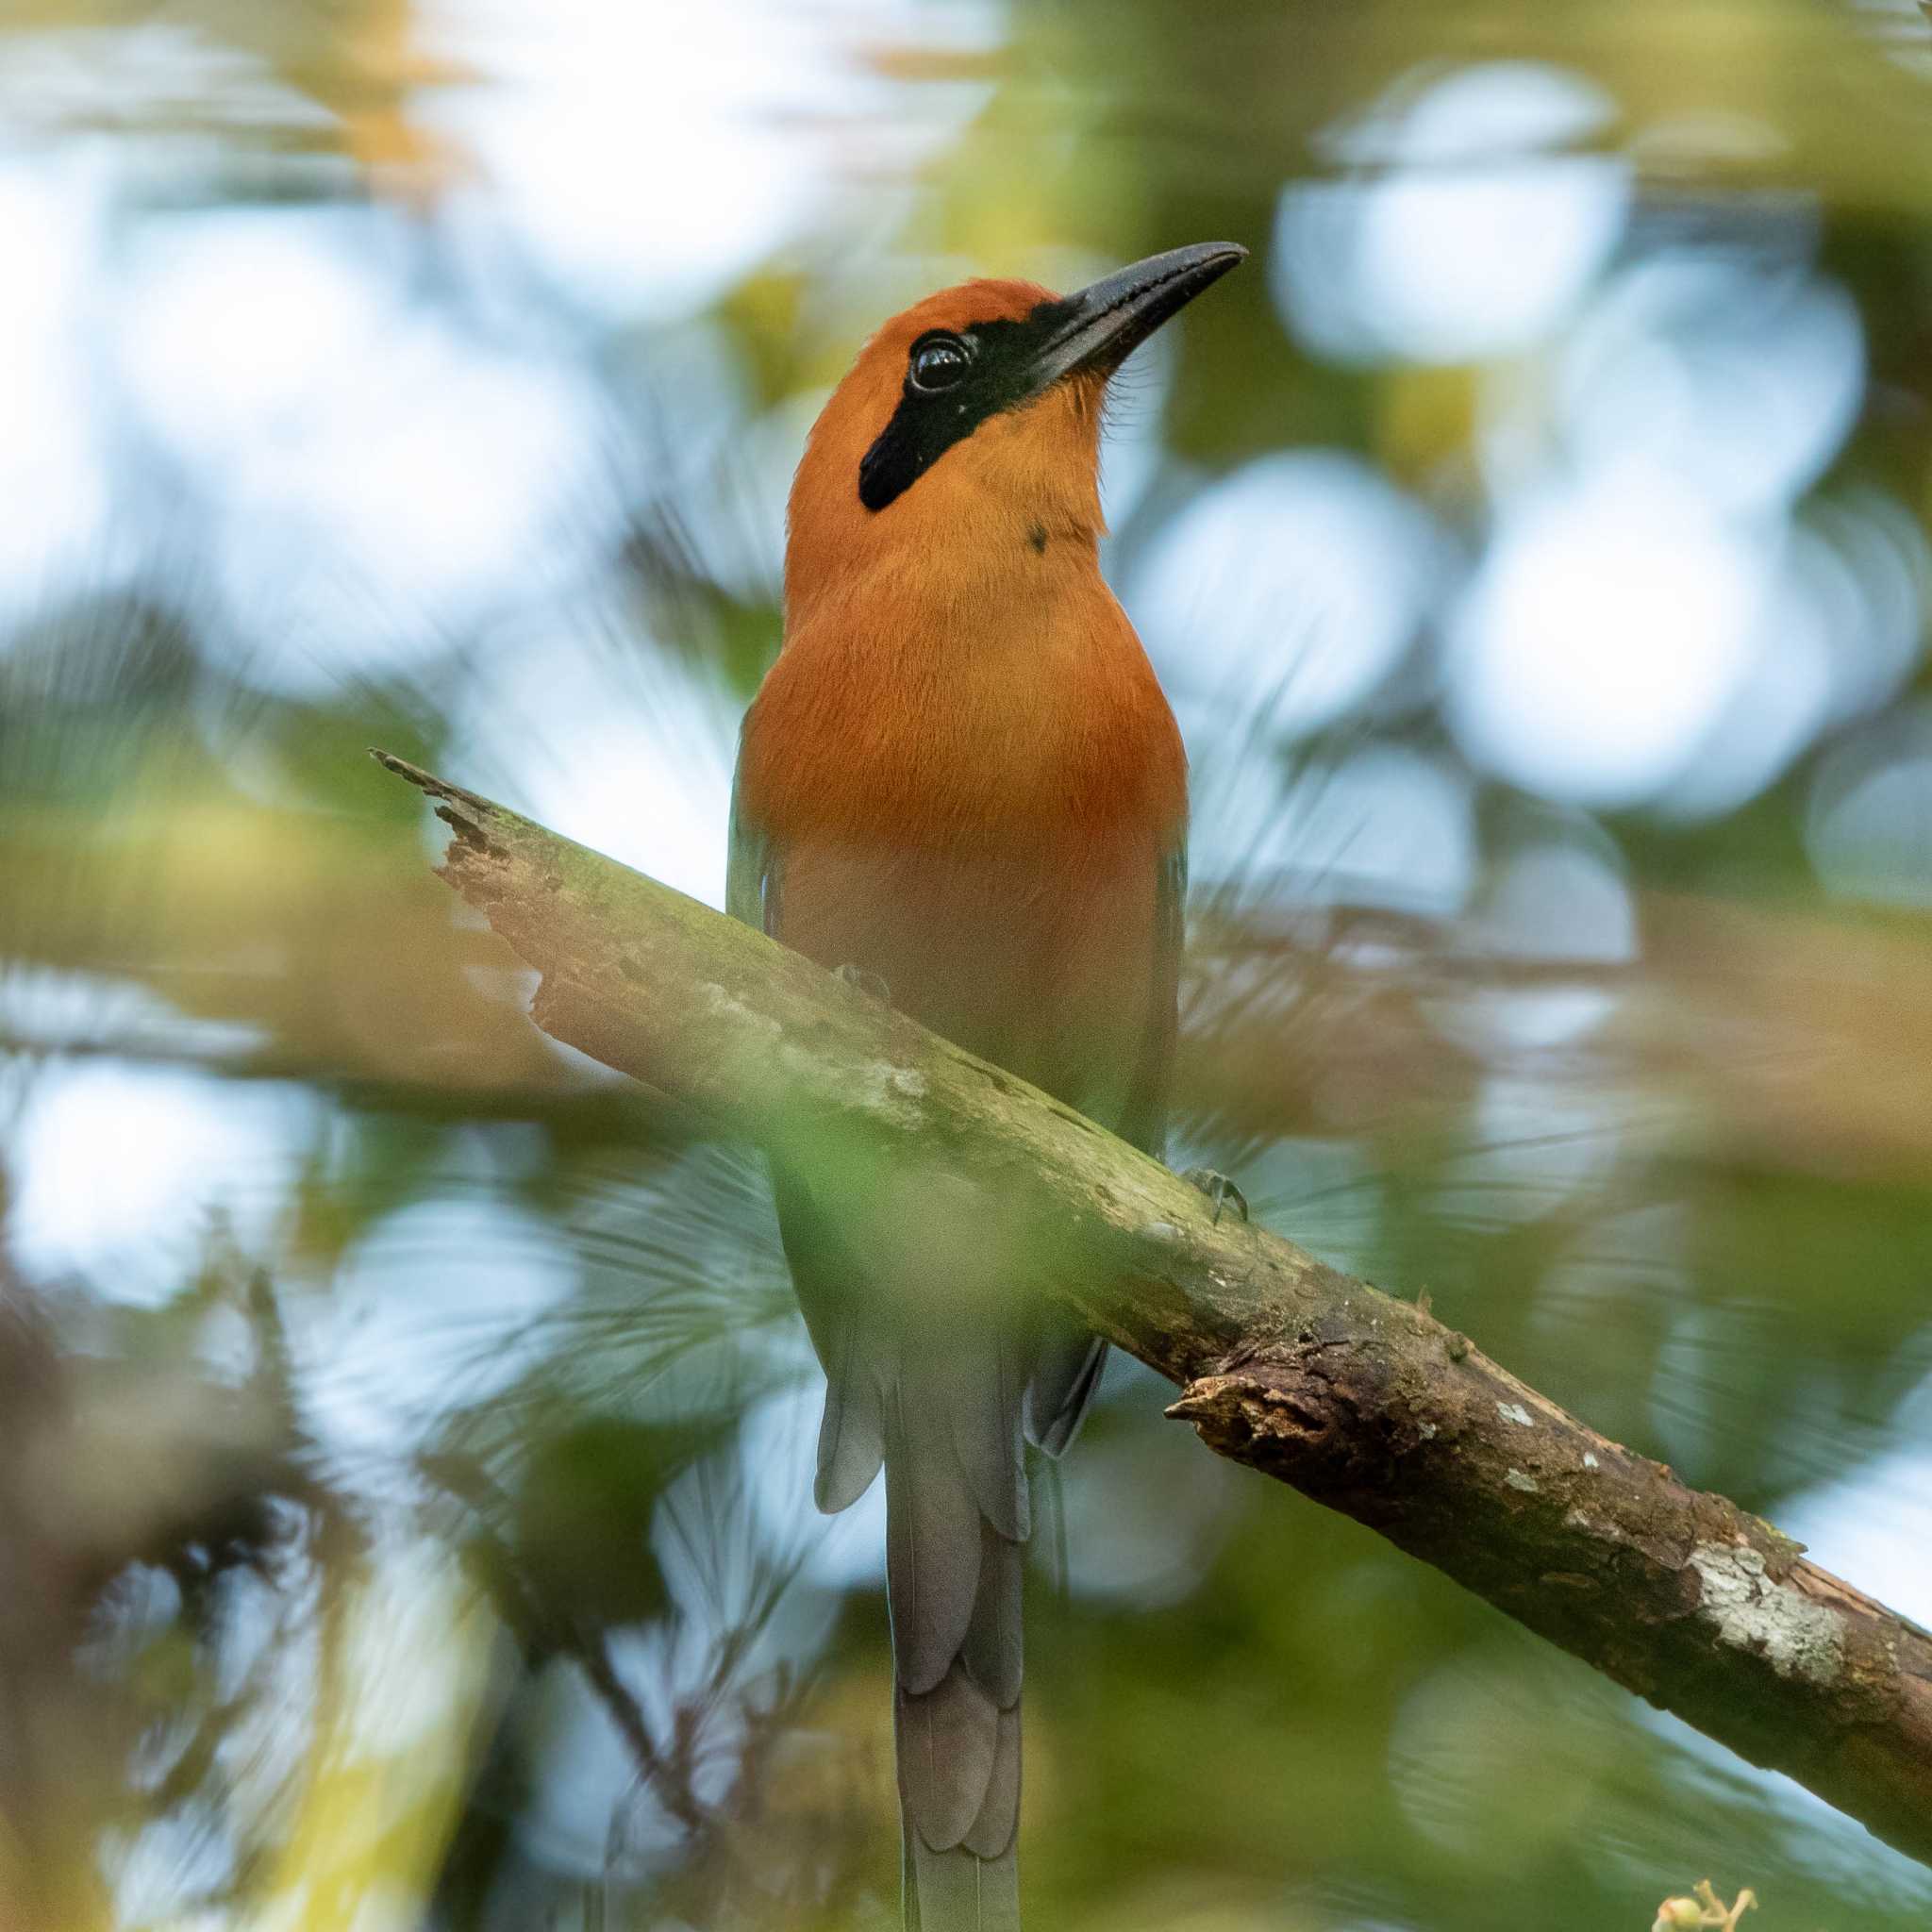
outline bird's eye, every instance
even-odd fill
[[[911,354],[908,381],[911,388],[924,393],[940,392],[955,386],[966,375],[971,360],[971,352],[964,341],[950,335],[938,335],[927,338],[916,344]]]

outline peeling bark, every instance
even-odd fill
[[[955,1212],[970,1224],[972,1252],[1014,1293],[1056,1295],[1103,1335],[1184,1387],[1168,1414],[1192,1424],[1208,1445],[1360,1521],[1575,1656],[1757,1763],[1783,1771],[1904,1852],[1932,1863],[1932,1637],[1818,1567],[1769,1524],[1589,1429],[1420,1308],[1328,1267],[1278,1235],[1212,1214],[1194,1189],[1058,1102],[949,1044],[799,957],[676,892],[386,754],[382,764],[426,792],[456,834],[440,872],[541,977],[533,1012],[544,1030],[670,1096],[709,1126],[804,1166],[874,1239],[934,1241],[933,1214]]]

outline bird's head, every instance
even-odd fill
[[[867,341],[816,422],[795,478],[789,509],[788,598],[796,604],[804,589],[893,555],[968,558],[1023,544],[1041,556],[1053,542],[1093,541],[1101,530],[1097,480],[1100,407],[1108,379],[1141,341],[1246,256],[1238,244],[1208,242],[1143,259],[1066,297],[1024,280],[978,279],[935,293],[887,323]]]

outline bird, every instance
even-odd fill
[[[1100,571],[1099,448],[1108,384],[1135,347],[1246,256],[1240,244],[1213,242],[1154,255],[1065,296],[1024,279],[974,279],[927,296],[868,338],[810,429],[788,501],[782,644],[742,720],[732,796],[726,898],[730,913],[1161,1158],[1164,1155],[1187,885],[1188,768],[1180,733],[1146,653]],[[960,1291],[973,1255],[870,1254],[806,1171],[774,1170],[780,1236],[811,1341],[827,1380],[813,1495],[826,1513],[854,1504],[884,1468],[904,1925],[911,1932],[1017,1932],[1022,1562],[1030,1519],[1025,1446],[1062,1455],[1098,1387],[1106,1345],[1064,1316]]]

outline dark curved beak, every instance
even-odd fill
[[[1179,248],[1137,262],[1054,303],[1040,319],[1048,324],[1049,335],[1037,352],[1032,372],[1037,388],[1042,390],[1069,375],[1093,373],[1109,376],[1137,346],[1189,302],[1246,258],[1248,250],[1232,242],[1209,242]]]

